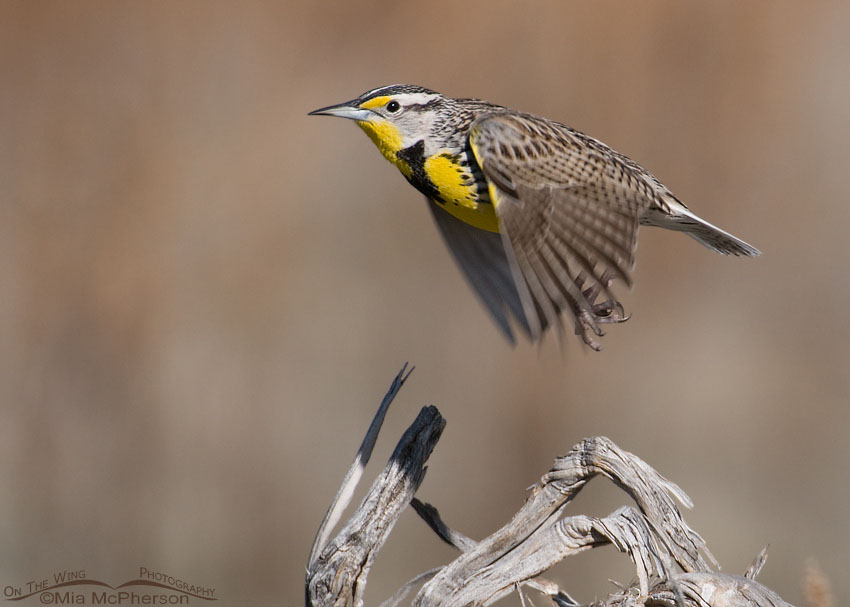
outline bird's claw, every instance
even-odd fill
[[[611,300],[610,300],[593,305],[593,313],[598,323],[619,323],[627,321],[631,316],[625,313],[624,308],[620,302]]]
[[[612,299],[597,303],[596,300],[603,290],[610,286],[614,278],[614,274],[606,270],[598,282],[581,292],[590,306],[577,311],[576,320],[575,334],[580,336],[585,344],[596,351],[601,350],[601,345],[594,337],[602,337],[604,333],[600,325],[604,324],[625,322],[631,317],[625,313],[624,308],[620,302]],[[576,282],[580,287],[586,282],[587,278],[583,271],[577,277]]]

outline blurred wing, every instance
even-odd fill
[[[428,205],[447,245],[467,280],[511,344],[515,343],[508,316],[513,315],[527,335],[531,334],[523,310],[523,305],[513,275],[501,235],[474,227],[458,219],[429,200]]]
[[[590,334],[603,335],[599,324],[626,320],[622,308],[608,289],[616,277],[631,285],[629,273],[633,267],[639,216],[653,201],[653,186],[638,167],[600,142],[556,123],[532,116],[502,113],[485,116],[474,123],[469,136],[469,143],[477,161],[488,180],[505,242],[506,254],[511,263],[526,318],[534,341],[549,324],[562,333],[561,313],[567,309],[574,317],[576,332],[593,349],[599,347]],[[597,304],[599,294],[605,294],[608,300]]]

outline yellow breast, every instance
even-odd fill
[[[413,183],[417,183],[426,178],[438,192],[440,200],[436,201],[439,206],[457,218],[477,228],[493,232],[499,232],[499,221],[493,204],[486,202],[480,202],[475,179],[468,169],[459,163],[457,156],[447,153],[439,153],[425,159],[423,164],[421,155],[413,160],[415,168],[399,155],[403,148],[403,136],[397,127],[389,121],[381,119],[373,119],[366,121],[357,121],[358,126],[367,134],[385,158],[399,169],[404,176]],[[431,198],[430,187],[424,189],[418,185]]]
[[[499,222],[493,204],[479,202],[475,180],[472,174],[464,167],[456,162],[454,157],[448,154],[437,154],[426,159],[424,166],[426,174],[439,192],[443,203],[438,205],[457,218],[475,227],[493,232],[499,232]]]
[[[385,120],[371,120],[369,121],[357,121],[358,126],[367,134],[385,158],[399,169],[406,177],[410,178],[413,170],[405,162],[398,158],[397,153],[403,148],[403,138],[397,127],[390,122]]]

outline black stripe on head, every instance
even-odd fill
[[[360,96],[361,101],[365,101],[371,98],[382,96],[389,96],[399,94],[409,94],[413,93],[430,94],[436,94],[436,92],[420,86],[405,84],[394,84],[380,87],[367,92]]]

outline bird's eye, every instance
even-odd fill
[[[395,100],[391,100],[393,101],[388,102],[386,106],[387,111],[391,113],[393,113],[398,112],[401,108],[401,106],[399,102]]]

